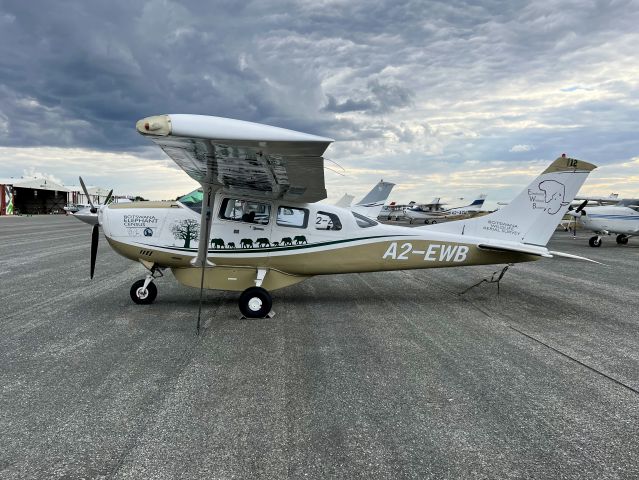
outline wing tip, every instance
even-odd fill
[[[146,117],[136,122],[136,130],[143,135],[166,136],[171,134],[171,118],[167,115],[155,115],[153,116]]]

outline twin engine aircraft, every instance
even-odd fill
[[[581,257],[549,251],[545,246],[573,198],[595,165],[564,156],[557,159],[507,206],[490,214],[465,220],[415,228],[382,224],[351,210],[317,202],[326,198],[323,156],[332,139],[265,125],[217,117],[179,114],[153,116],[137,121],[137,131],[155,143],[189,175],[201,184],[202,188],[176,201],[115,204],[98,207],[98,221],[110,246],[118,253],[143,265],[147,270],[145,279],[135,282],[129,291],[135,303],[148,304],[155,300],[158,291],[154,281],[168,268],[183,285],[200,288],[200,308],[203,288],[239,291],[239,308],[245,317],[264,318],[272,310],[271,292],[317,275],[526,262],[552,256]],[[93,231],[91,273],[93,277],[98,238],[96,224]]]

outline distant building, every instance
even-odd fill
[[[0,215],[27,214],[62,214],[67,210],[74,212],[90,203],[80,186],[65,186],[48,179],[40,178],[0,178]],[[92,186],[87,187],[91,201],[96,205],[103,203],[109,193],[109,189]],[[113,194],[112,199],[116,202],[129,200],[134,197]],[[70,209],[66,206],[74,206]]]
[[[2,193],[0,200],[0,215],[23,214],[37,214],[64,213],[63,208],[67,203],[69,190],[64,186],[48,179],[38,178],[24,178],[16,179],[12,178],[6,179],[0,179],[0,190]]]

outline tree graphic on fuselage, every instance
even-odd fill
[[[190,248],[190,240],[197,240],[199,236],[199,222],[195,220],[191,219],[187,219],[179,222],[175,224],[171,227],[171,231],[176,239],[182,239],[185,241],[184,248]]]

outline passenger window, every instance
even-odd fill
[[[357,213],[353,212],[352,213],[355,218],[357,225],[362,228],[366,228],[378,225],[378,222],[375,221],[367,217]]]
[[[291,207],[279,206],[277,213],[277,219],[276,221],[277,225],[296,228],[306,228],[308,224],[309,211],[306,209]]]
[[[222,202],[219,214],[220,218],[227,220],[238,221],[265,225],[269,223],[271,208],[269,204],[256,202],[247,200],[226,198]]]
[[[341,222],[338,216],[332,213],[320,211],[318,211],[316,219],[315,228],[319,230],[341,230],[342,226]]]

